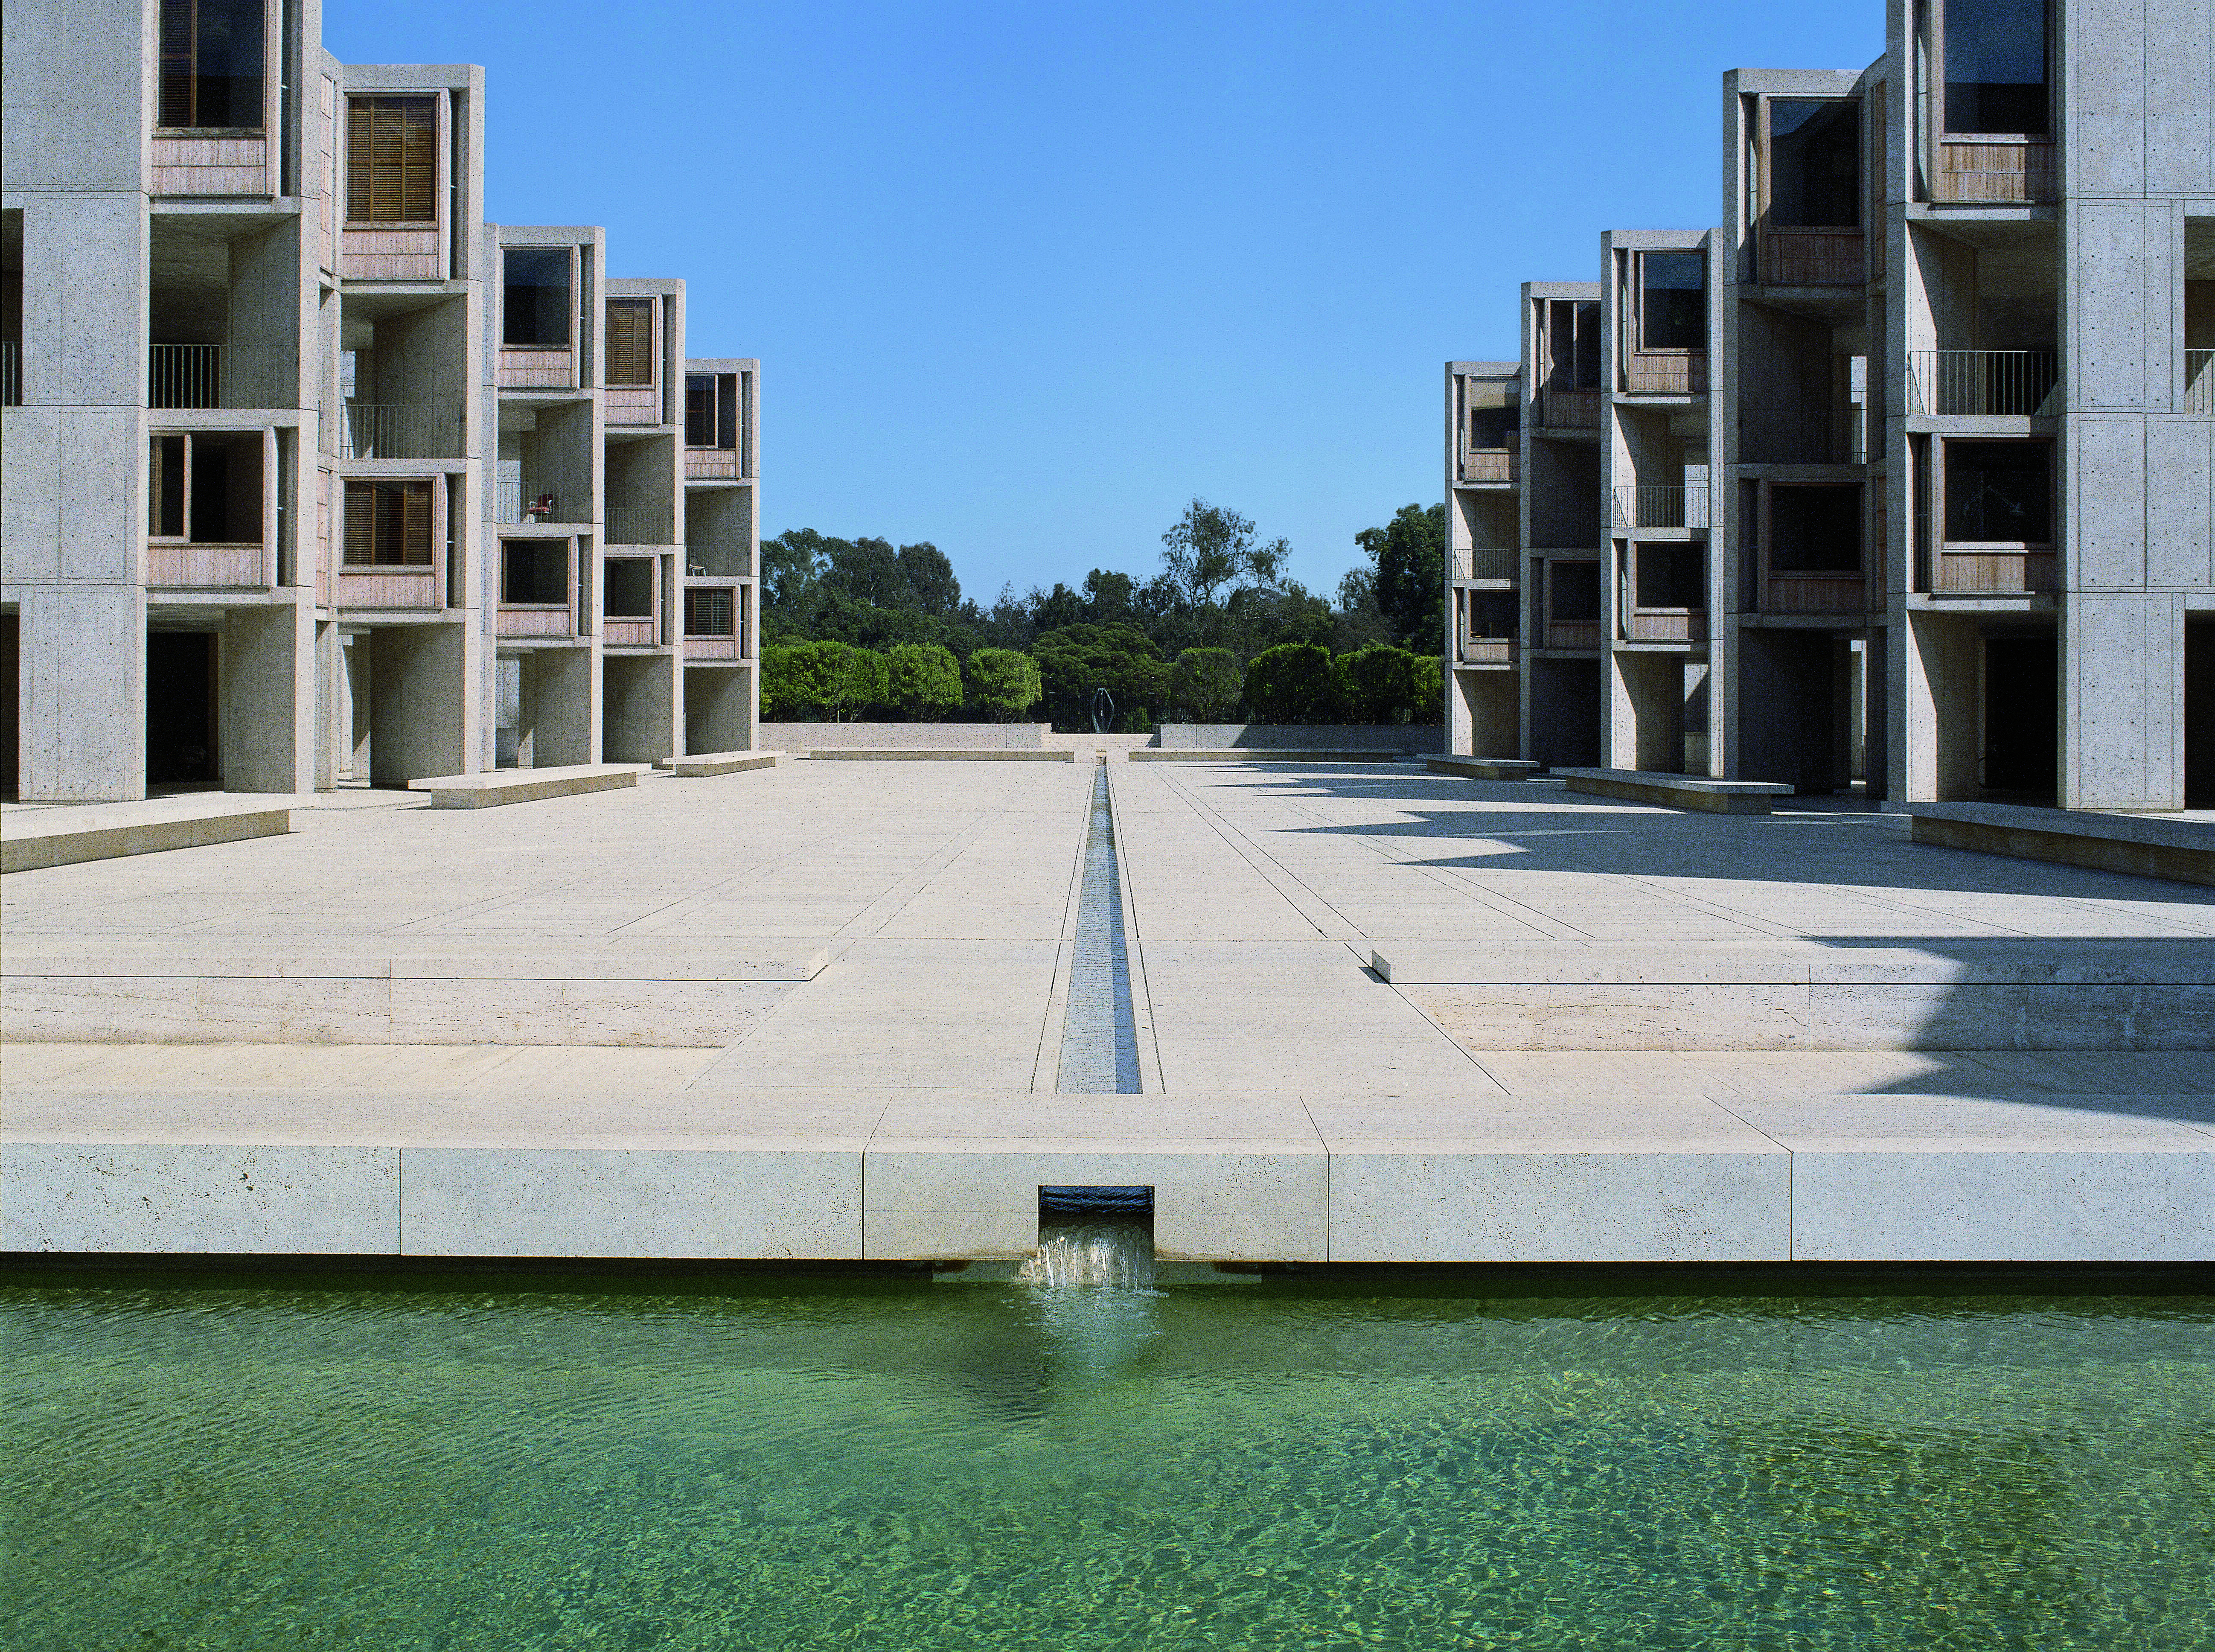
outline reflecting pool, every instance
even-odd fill
[[[0,1502],[9,1547],[0,1640],[8,1648],[1073,1648],[2009,1649],[2208,1647],[2215,1515],[2215,1304],[2191,1297],[1476,1297],[1454,1280],[1284,1280],[1140,1293],[866,1279],[576,1280],[520,1275],[239,1283],[36,1274],[1,1293]]]

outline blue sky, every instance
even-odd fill
[[[1719,77],[1730,66],[1860,68],[1882,50],[1881,0],[1680,4],[1572,0],[1547,4],[685,4],[326,0],[325,44],[346,61],[480,62],[488,68],[488,212],[506,222],[606,224],[613,274],[684,276],[692,352],[764,359],[764,525],[939,544],[972,595],[1080,578],[1092,566],[1151,572],[1163,530],[1194,494],[1239,509],[1295,545],[1294,575],[1325,592],[1359,556],[1351,536],[1404,503],[1441,494],[1441,363],[1512,354],[1517,282],[1592,278],[1603,227],[1700,226],[1719,213]]]

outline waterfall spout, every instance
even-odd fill
[[[1041,1222],[1039,1248],[1017,1275],[1022,1282],[1055,1289],[1097,1288],[1142,1292],[1154,1287],[1153,1242],[1148,1225],[1131,1220],[1074,1219]]]

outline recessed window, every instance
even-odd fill
[[[2052,444],[2045,441],[1948,442],[1943,446],[1945,538],[1949,544],[2050,546],[2052,543]]]
[[[1856,227],[1860,221],[1861,138],[1858,101],[1776,98],[1769,101],[1769,173],[1765,208],[1770,225],[1776,228]]]
[[[609,558],[604,564],[604,613],[606,617],[642,618],[652,617],[654,563],[650,558]]]
[[[2036,136],[2049,133],[2047,0],[1944,0],[1942,48],[1944,79],[1944,128],[1948,133]]]
[[[731,636],[734,635],[734,591],[730,587],[691,587],[685,592],[685,633],[691,636]]]
[[[1464,392],[1467,424],[1467,445],[1470,451],[1494,451],[1508,448],[1519,431],[1520,396],[1513,387],[1496,383],[1471,380],[1467,383]]]
[[[689,447],[733,450],[737,446],[739,430],[739,374],[688,374],[686,381],[686,443]]]
[[[1549,562],[1549,617],[1551,621],[1565,623],[1598,623],[1601,617],[1599,567],[1596,562],[1584,561],[1573,562],[1557,561]]]
[[[1640,609],[1703,611],[1705,607],[1703,548],[1694,544],[1641,543],[1635,549],[1635,604]]]
[[[568,599],[568,542],[504,541],[501,599],[505,604],[527,605],[566,605]]]
[[[263,489],[264,439],[259,433],[175,433],[153,435],[150,443],[148,537],[198,544],[259,544],[264,537]]]
[[[1552,390],[1596,389],[1601,386],[1602,349],[1599,303],[1594,301],[1548,301],[1546,341],[1548,374],[1544,388]]]
[[[1707,345],[1706,256],[1699,252],[1638,254],[1639,275],[1640,347],[1646,350],[1704,350]]]
[[[347,115],[347,218],[349,222],[431,223],[436,221],[437,149],[437,99],[427,96],[350,97]]]
[[[343,561],[345,566],[432,566],[433,556],[433,487],[429,480],[406,481],[347,482],[345,494],[345,537]]]
[[[650,387],[655,383],[653,300],[650,298],[614,298],[607,302],[606,327],[607,384],[611,387]]]
[[[1773,485],[1770,491],[1770,533],[1769,570],[1775,574],[1857,574],[1861,570],[1861,489],[1858,484],[1841,485]]]
[[[503,252],[502,341],[507,346],[564,349],[570,344],[570,304],[571,255],[568,248],[508,248]]]
[[[162,0],[159,25],[158,120],[163,128],[261,132],[264,127],[265,17],[261,0]],[[94,28],[81,18],[72,27]]]

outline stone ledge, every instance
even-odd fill
[[[1223,748],[1218,749],[1136,749],[1128,753],[1128,761],[1138,763],[1198,763],[1236,764],[1357,762],[1394,763],[1405,754],[1395,751],[1381,750]]]
[[[2215,826],[2198,821],[1976,802],[1885,801],[1883,811],[1911,818],[1911,841],[2215,887]]]
[[[690,755],[675,758],[670,765],[671,772],[678,777],[709,777],[783,765],[790,760],[787,753],[780,750],[764,750]]]
[[[943,761],[1012,761],[1074,763],[1079,754],[1073,749],[1016,748],[934,748],[846,747],[843,748],[809,748],[806,755],[812,760],[829,759],[871,761],[901,760]]]
[[[1569,791],[1610,796],[1672,808],[1736,814],[1770,814],[1772,797],[1793,795],[1795,789],[1789,784],[1716,779],[1660,772],[1603,768],[1563,768],[1552,771],[1553,775],[1564,780]]]
[[[408,789],[429,795],[433,808],[482,808],[636,786],[639,776],[651,765],[589,765],[484,771],[477,774],[420,778],[408,782]]]
[[[9,809],[0,819],[0,872],[8,873],[289,833],[292,810],[312,803],[285,794],[180,797],[123,802]]]
[[[1499,781],[1512,781],[1531,778],[1544,771],[1545,765],[1536,761],[1508,758],[1432,757],[1425,760],[1430,771],[1470,778]]]

